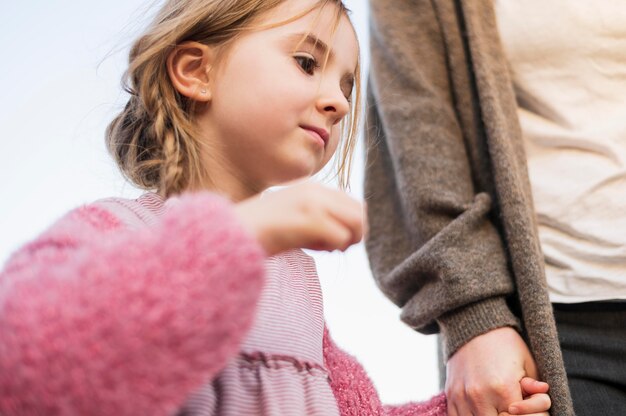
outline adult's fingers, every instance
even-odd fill
[[[517,381],[514,386],[496,383],[492,385],[483,386],[482,388],[477,388],[467,387],[466,396],[471,410],[475,415],[486,416],[497,416],[499,412],[508,410],[508,405],[513,402],[522,400],[521,390]]]
[[[470,402],[462,391],[458,391],[455,393],[447,393],[447,403],[448,409],[454,409],[455,415],[462,416],[469,415],[471,416],[476,415],[480,415],[472,407]],[[448,410],[448,416],[451,416],[450,410]],[[495,411],[494,415],[498,414]]]
[[[448,399],[447,402],[447,416],[461,416],[462,414],[458,412],[458,410],[454,404]]]
[[[532,358],[531,360],[525,360],[524,365],[525,375],[533,379],[538,380],[538,372],[537,367],[535,362]]]

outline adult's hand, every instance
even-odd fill
[[[523,400],[523,393],[519,382],[526,376],[536,379],[537,375],[536,365],[528,348],[519,334],[513,328],[503,327],[494,330],[474,338],[460,348],[447,362],[447,377],[445,390],[447,398],[449,416],[497,416],[508,411],[510,404]]]

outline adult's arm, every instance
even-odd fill
[[[130,230],[112,213],[97,206],[87,206],[71,212],[40,237],[17,252],[10,260],[0,275],[0,413],[4,415],[47,415],[68,414],[101,415],[171,415],[180,407],[190,393],[216,374],[235,353],[252,320],[256,303],[263,284],[265,254],[259,244],[240,225],[229,202],[207,192],[180,197],[180,202],[166,212],[155,226]]]
[[[402,309],[402,320],[423,333],[442,332],[447,359],[471,339],[497,328],[519,325],[505,299],[515,291],[501,236],[493,221],[494,203],[490,194],[477,179],[477,169],[468,140],[463,130],[458,110],[459,103],[451,84],[454,77],[450,67],[447,38],[460,33],[443,32],[439,15],[431,0],[398,0],[391,6],[384,0],[371,0],[371,70],[367,132],[369,140],[365,190],[370,231],[366,245],[375,277],[383,292]]]

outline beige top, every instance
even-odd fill
[[[546,261],[546,273],[551,301],[567,303],[626,298],[626,9],[622,0],[544,1],[540,0],[500,1],[496,1],[496,15],[504,49],[511,67],[515,91],[518,99],[518,111],[527,153],[529,173],[538,219],[540,240]]]

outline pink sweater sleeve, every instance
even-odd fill
[[[35,241],[27,245],[14,255],[0,275],[0,415],[173,415],[192,391],[213,377],[235,353],[252,320],[263,282],[265,254],[259,244],[244,231],[235,217],[230,202],[209,193],[199,193],[181,197],[180,202],[165,213],[157,225],[130,231],[114,216],[102,208],[89,205],[71,212]]]
[[[362,415],[383,416],[447,416],[446,395],[442,393],[424,402],[412,402],[400,405],[383,405],[373,383],[364,369],[355,358],[339,348],[332,339],[327,328],[325,327],[323,340],[324,358],[326,366],[329,372],[330,384],[337,402],[341,416],[358,416]]]

